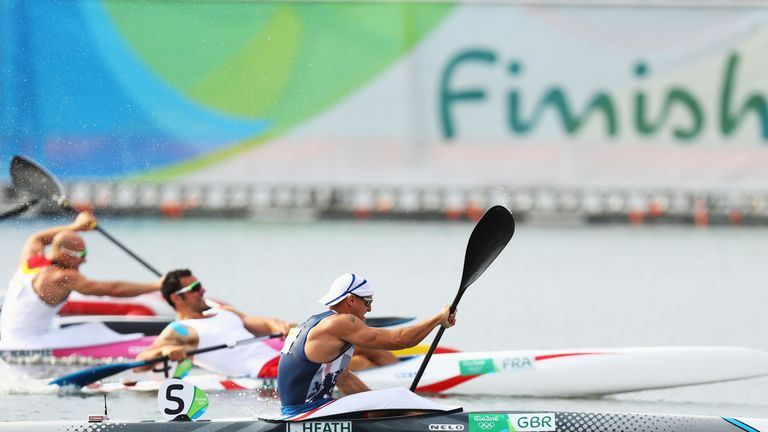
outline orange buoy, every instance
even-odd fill
[[[181,205],[177,202],[167,201],[169,202],[163,202],[160,206],[160,210],[161,214],[165,217],[172,218],[181,218],[183,215],[183,209]]]
[[[470,220],[475,221],[479,221],[482,217],[484,213],[483,209],[479,206],[472,203],[467,206],[466,213]]]
[[[365,219],[369,217],[371,212],[369,208],[363,207],[356,207],[353,211],[354,216],[359,219]]]
[[[732,209],[729,214],[729,220],[731,224],[740,225],[743,223],[743,214],[740,210],[736,209]]]
[[[638,225],[644,223],[645,216],[645,212],[641,210],[637,209],[634,209],[629,211],[628,215],[628,219],[631,224]]]
[[[445,215],[448,220],[457,220],[461,218],[464,214],[466,210],[460,207],[454,206],[453,207],[449,207],[445,209]]]
[[[704,226],[708,225],[709,221],[708,211],[704,208],[696,208],[694,211],[694,223],[699,226]]]

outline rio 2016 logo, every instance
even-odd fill
[[[469,428],[469,432],[551,432],[556,431],[556,417],[555,413],[511,413],[509,414],[471,414],[468,419]]]

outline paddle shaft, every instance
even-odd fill
[[[187,351],[185,355],[190,356],[226,348],[232,348],[243,344],[260,340],[275,338],[283,336],[279,333],[262,336],[253,337],[237,341],[230,344],[223,344],[202,348]],[[170,360],[169,356],[159,356],[144,361],[142,365],[147,365]]]
[[[96,230],[116,245],[142,265],[153,273],[157,276],[161,276],[163,274],[161,272],[145,261],[102,228],[98,225],[94,228]]]
[[[170,360],[169,356],[159,356],[147,360],[118,364],[109,364],[86,369],[63,376],[49,382],[49,384],[55,384],[61,386],[73,385],[81,387],[129,369],[145,366],[156,363]],[[241,344],[282,336],[282,334],[277,333],[264,336],[256,336],[246,339],[241,340],[231,344],[224,344],[192,350],[186,352],[187,356],[208,352],[225,348],[232,348]]]
[[[424,358],[414,379],[411,385],[410,390],[415,393],[419,381],[421,378],[431,357],[436,349],[442,336],[446,329],[445,327],[441,325],[436,336]],[[459,301],[465,289],[459,291],[454,301],[450,307],[450,313],[453,314],[457,307]]]
[[[0,214],[0,220],[1,220],[13,217],[23,213],[39,201],[39,198],[35,198],[27,202],[22,203],[11,209],[7,210]]]
[[[157,276],[161,276],[162,273],[140,257],[110,234],[98,225],[93,228],[97,231],[141,264]],[[67,200],[60,200],[59,203],[62,208],[72,213],[77,214],[77,210],[73,208]]]

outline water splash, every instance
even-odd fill
[[[46,394],[55,393],[59,390],[57,385],[48,385],[47,380],[43,380],[32,378],[22,372],[17,368],[12,367],[0,359],[0,395],[17,394]]]

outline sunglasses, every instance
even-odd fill
[[[182,294],[190,292],[199,292],[203,287],[200,281],[195,281],[189,285],[178,290],[178,291],[174,292],[174,294]]]
[[[371,296],[363,297],[353,293],[354,296],[362,300],[367,308],[371,306],[373,301],[373,297]]]
[[[87,255],[87,251],[88,250],[84,249],[80,251],[77,251],[61,247],[60,250],[67,255],[71,256],[76,258],[85,259]]]

